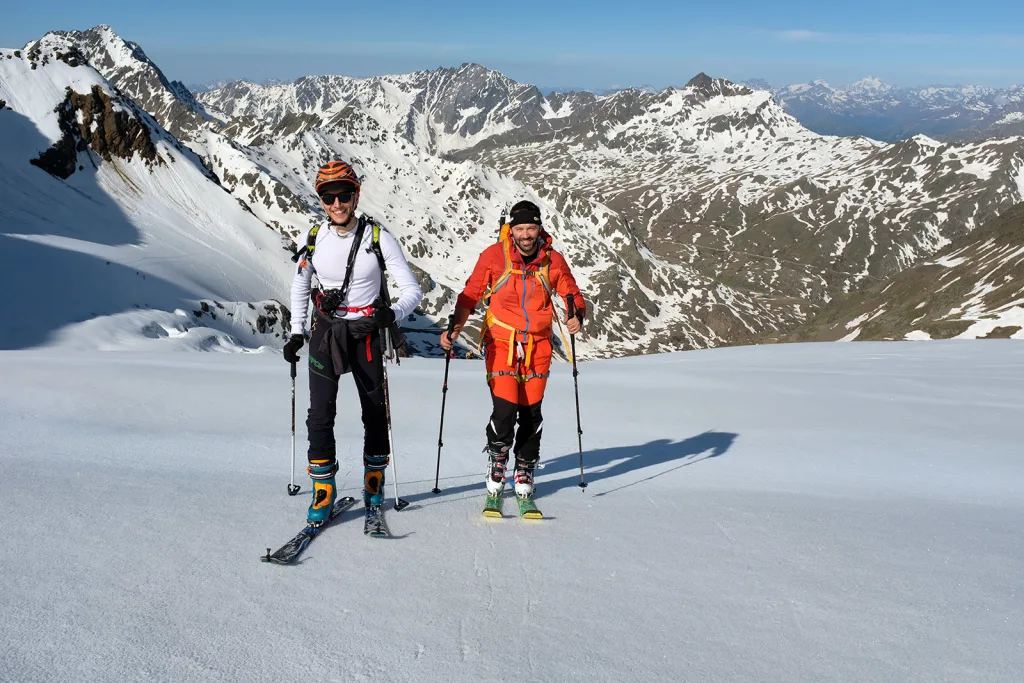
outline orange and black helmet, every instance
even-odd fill
[[[360,185],[359,179],[352,167],[347,162],[337,161],[331,161],[321,166],[318,170],[315,181],[315,190],[319,194],[321,187],[333,183],[341,182],[353,185],[356,191],[359,191]]]

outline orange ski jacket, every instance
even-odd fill
[[[586,304],[566,261],[562,255],[551,247],[551,237],[545,232],[540,232],[538,253],[527,265],[512,240],[501,240],[484,250],[456,303],[456,327],[461,330],[471,312],[485,295],[489,293],[489,302],[485,327],[489,331],[495,324],[515,334],[499,332],[492,336],[503,341],[513,338],[524,343],[532,342],[531,337],[540,339],[550,337],[555,308],[552,304],[552,297],[558,297],[564,307],[565,296],[572,295],[577,312],[586,314]]]

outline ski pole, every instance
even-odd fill
[[[290,363],[291,389],[291,464],[290,483],[287,490],[290,496],[294,496],[299,492],[301,487],[295,484],[294,478],[296,455],[295,449],[296,435],[296,363]]]
[[[570,339],[573,369],[573,374],[575,393],[576,413],[580,461],[580,481],[578,485],[582,490],[588,486],[584,479],[584,471],[582,445],[582,432],[580,417],[577,362],[576,357],[575,334],[570,334]],[[575,304],[573,294],[566,295],[567,315],[570,319],[575,316]]]
[[[383,374],[383,383],[386,415],[391,465],[392,469],[395,504],[394,509],[399,511],[405,508],[409,503],[399,497],[397,483],[398,479],[396,459],[392,431],[392,426],[387,368],[388,361],[396,356],[392,344],[390,328],[384,328],[383,332],[385,341],[385,354],[382,360]]]
[[[439,432],[438,443],[437,465],[435,477],[435,486],[432,490],[432,493],[437,494],[441,491],[438,484],[439,480],[439,472],[441,456],[441,451],[443,444],[442,440],[445,408],[448,385],[449,368],[453,350],[453,344],[445,353],[445,368],[442,392],[442,401]],[[449,338],[451,343],[451,336],[454,332],[455,320],[454,314],[449,316],[447,331]]]

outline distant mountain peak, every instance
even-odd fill
[[[713,78],[702,72],[701,72],[687,82],[685,88],[694,90],[705,97],[744,95],[749,94],[753,91],[744,84],[736,83],[723,78]]]
[[[875,77],[870,76],[858,80],[846,86],[844,89],[851,92],[876,93],[884,93],[893,90],[895,87]]]
[[[713,86],[714,80],[704,72],[700,72],[686,83],[684,87],[688,88],[705,89]]]
[[[744,80],[740,83],[754,90],[773,92],[775,90],[767,80],[758,78]]]

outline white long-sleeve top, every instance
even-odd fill
[[[306,259],[306,265],[300,268],[294,277],[291,288],[291,301],[292,309],[291,334],[302,334],[308,317],[312,275],[317,275],[321,289],[340,289],[344,282],[350,251],[355,238],[356,229],[343,233],[339,232],[327,221],[317,232],[313,257]],[[372,305],[380,294],[382,273],[372,246],[372,226],[366,225],[356,258],[346,300],[341,303],[341,307],[358,308]],[[381,229],[379,242],[387,270],[399,286],[399,300],[391,306],[398,321],[413,312],[423,297],[423,292],[408,264],[396,239],[388,231]],[[339,312],[338,316],[353,320],[362,317],[361,313]]]

